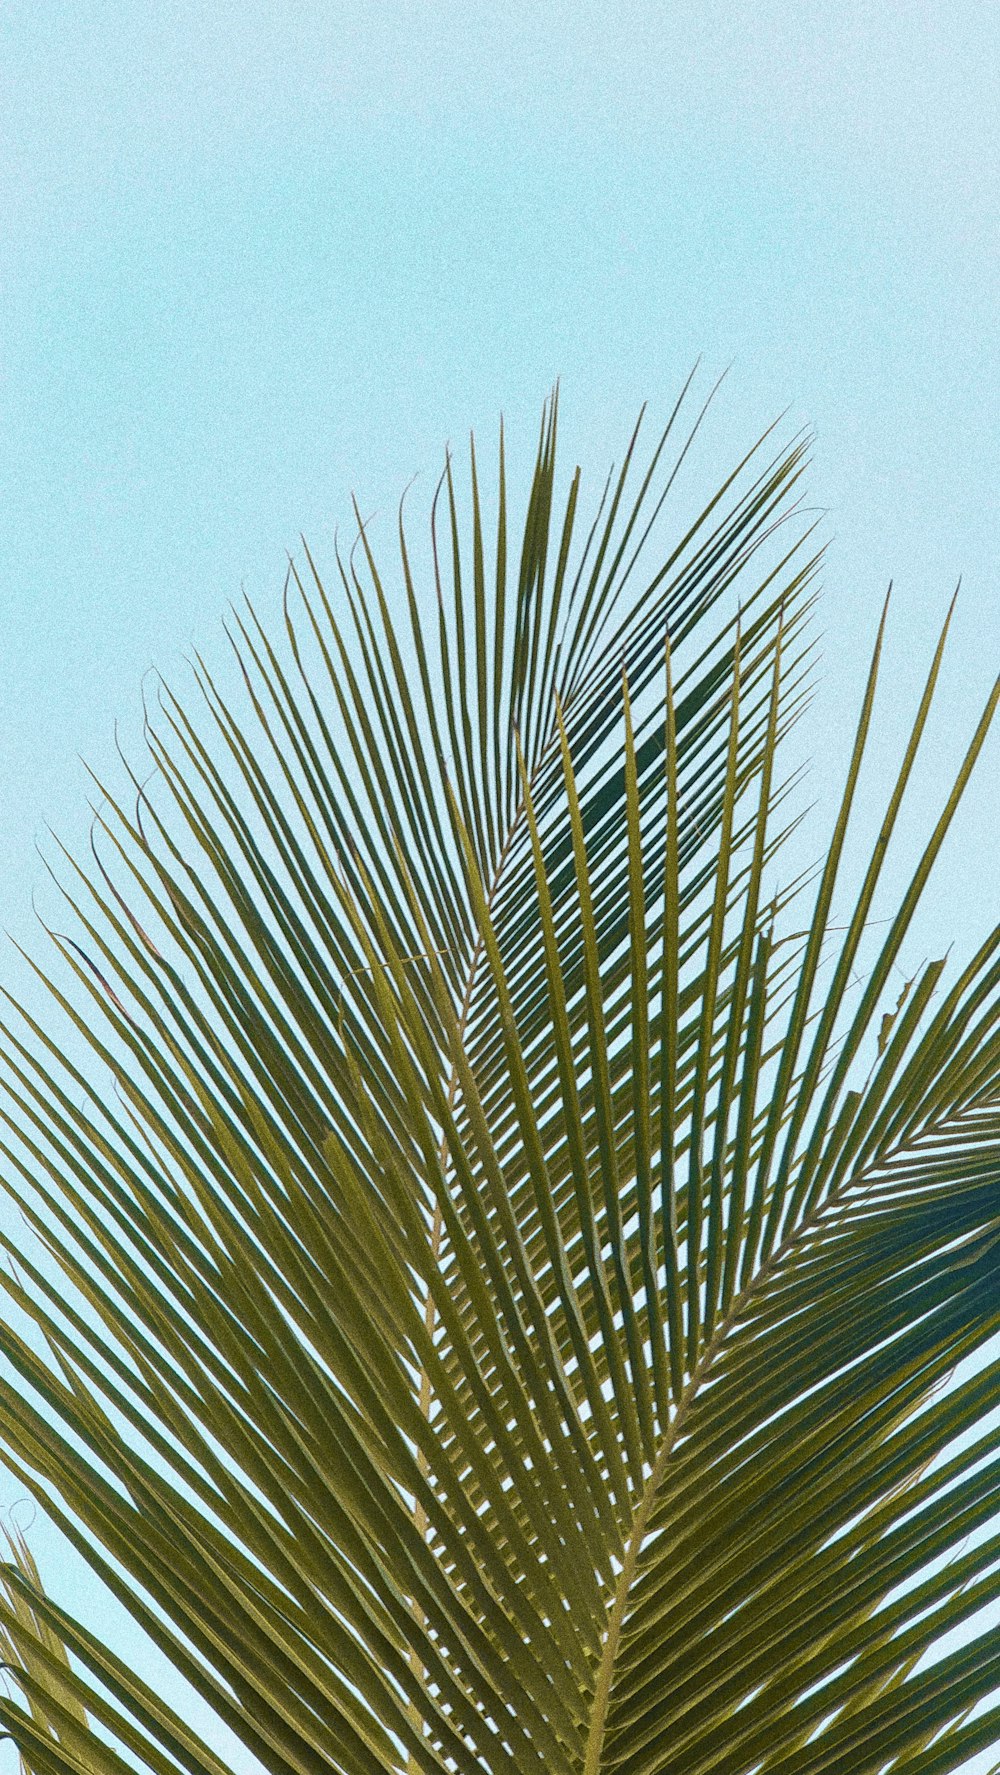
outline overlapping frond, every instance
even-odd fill
[[[803,929],[785,913],[802,884],[773,885],[794,812],[780,744],[807,696],[814,555],[797,501],[804,446],[760,444],[672,542],[658,540],[691,439],[686,394],[645,461],[638,432],[587,520],[579,470],[557,498],[555,401],[546,408],[523,527],[513,534],[503,451],[489,501],[474,450],[464,482],[449,458],[419,561],[402,518],[391,576],[365,527],[328,585],[307,553],[290,571],[280,643],[247,607],[232,619],[238,693],[199,659],[200,715],[165,690],[147,731],[154,781],[98,806],[92,859],[61,876],[75,925],[50,988],[76,1045],[13,1004],[3,1026],[5,1185],[37,1239],[4,1241],[0,1442],[9,1465],[142,1627],[263,1767],[283,1775],[386,1770],[669,1774],[953,1769],[996,1737],[997,1652],[975,1618],[997,1595],[995,1436],[1000,1070],[1000,935],[950,984],[935,961],[900,996],[892,978],[918,897],[983,742],[992,703],[881,948],[865,956],[872,900],[935,688],[939,649],[877,844],[846,925],[831,909],[878,676],[876,652],[845,795]],[[33,1770],[219,1770],[219,1760],[113,1651],[46,1596],[23,1561],[10,1569],[0,1611],[23,1701],[0,1699],[0,1720]]]

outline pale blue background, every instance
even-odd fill
[[[219,651],[219,615],[242,584],[275,611],[285,555],[303,528],[322,554],[355,488],[365,508],[391,512],[404,481],[474,424],[491,437],[501,407],[515,443],[530,451],[540,399],[560,374],[568,445],[599,476],[645,397],[661,417],[699,352],[711,374],[734,365],[702,458],[708,476],[782,408],[819,431],[812,491],[831,511],[824,677],[811,731],[817,796],[828,803],[885,583],[897,579],[880,759],[898,747],[924,661],[958,573],[965,585],[923,785],[905,830],[911,844],[930,818],[1000,660],[998,521],[1000,10],[983,0],[926,0],[884,9],[859,0],[594,4],[589,0],[344,5],[36,0],[8,5],[0,32],[0,849],[4,862],[0,920],[31,941],[30,892],[42,873],[32,847],[47,821],[76,843],[84,836],[86,783],[75,754],[108,764],[114,720],[134,735],[141,677],[154,662],[176,680],[191,642]],[[915,963],[956,937],[961,951],[999,914],[997,748],[994,744],[911,947]]]

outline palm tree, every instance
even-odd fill
[[[62,871],[74,935],[53,931],[52,1017],[8,1004],[3,1025],[5,1247],[0,1446],[11,1473],[245,1749],[239,1767],[281,1774],[798,1775],[955,1770],[999,1741],[1000,1643],[981,1624],[1000,1593],[996,1332],[1000,1309],[1000,931],[961,970],[934,959],[897,990],[907,927],[993,716],[995,691],[894,917],[874,922],[873,898],[936,685],[943,635],[873,852],[851,900],[837,883],[875,693],[881,626],[841,803],[819,868],[775,887],[797,817],[783,740],[808,698],[816,551],[799,490],[806,440],[761,441],[671,542],[659,539],[692,437],[688,389],[647,457],[636,434],[586,520],[579,470],[556,500],[556,400],[546,405],[524,521],[512,532],[503,455],[489,491],[447,461],[420,559],[400,515],[395,573],[383,578],[364,523],[330,590],[307,553],[289,571],[280,639],[244,607],[231,621],[239,694],[196,659],[197,715],[164,688],[146,730],[154,774],[118,799],[101,786],[90,861]],[[23,1543],[12,1545],[0,1607],[9,1688],[0,1722],[35,1775],[222,1774],[228,1763],[134,1667],[45,1591]]]

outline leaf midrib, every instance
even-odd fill
[[[526,808],[525,794],[523,788],[494,864],[492,876],[486,895],[486,909],[490,912],[511,849]],[[457,1021],[458,1040],[463,1041],[479,966],[485,947],[483,933],[479,929],[474,940]],[[440,1203],[435,1203],[430,1235],[431,1256],[436,1263],[439,1254],[443,1219]],[[430,1415],[430,1382],[427,1370],[421,1370],[419,1377],[419,1407],[425,1417]],[[554,737],[554,731],[550,730],[545,742],[540,749],[528,781],[529,794]],[[447,1093],[448,1107],[452,1107],[459,1078],[458,1061],[452,1061]],[[413,1513],[418,1532],[426,1535],[428,1525],[423,1507],[418,1503]],[[427,1332],[433,1332],[435,1316],[433,1300],[428,1298],[425,1320]],[[423,1670],[415,1648],[411,1648],[410,1659],[411,1667]],[[447,1141],[442,1139],[441,1160],[447,1165]],[[418,1465],[427,1472],[426,1456],[418,1455]],[[422,1611],[414,1603],[414,1616],[422,1625]],[[416,1702],[411,1704],[411,1713],[416,1713]],[[408,1755],[407,1766],[412,1767],[412,1760]],[[415,1725],[423,1723],[414,1718]]]
[[[847,1187],[843,1184],[812,1210],[776,1248],[736,1296],[704,1350],[682,1394],[675,1413],[658,1452],[634,1514],[615,1591],[595,1683],[582,1775],[599,1775],[610,1697],[625,1614],[648,1524],[667,1465],[706,1376],[729,1333],[753,1296],[800,1240],[823,1218]]]

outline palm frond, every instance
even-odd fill
[[[686,391],[646,458],[638,427],[588,522],[580,470],[557,494],[557,400],[546,404],[522,530],[514,536],[503,439],[491,498],[474,448],[465,482],[447,459],[421,565],[400,511],[397,572],[389,578],[365,523],[328,587],[307,549],[289,572],[280,640],[245,605],[229,623],[239,688],[197,658],[198,713],[164,686],[146,727],[154,775],[129,802],[100,786],[91,859],[60,872],[73,935],[57,934],[51,1019],[12,1004],[2,1024],[5,1187],[41,1247],[21,1250],[3,1227],[0,1442],[8,1466],[182,1677],[273,1775],[415,1771],[734,1775],[955,1769],[997,1739],[998,1650],[976,1623],[1000,1590],[995,1500],[1000,1138],[1000,932],[949,985],[941,961],[893,985],[912,915],[989,729],[995,693],[881,947],[867,955],[873,898],[934,695],[944,635],[873,853],[845,925],[832,910],[876,692],[882,628],[833,838],[814,880],[773,885],[796,814],[782,743],[808,699],[816,554],[799,491],[806,443],[764,437],[670,543],[659,538],[695,434]],[[8,1570],[0,1623],[25,1702],[0,1701],[0,1721],[32,1769],[220,1772],[219,1758],[85,1625],[47,1598],[24,1554]]]

